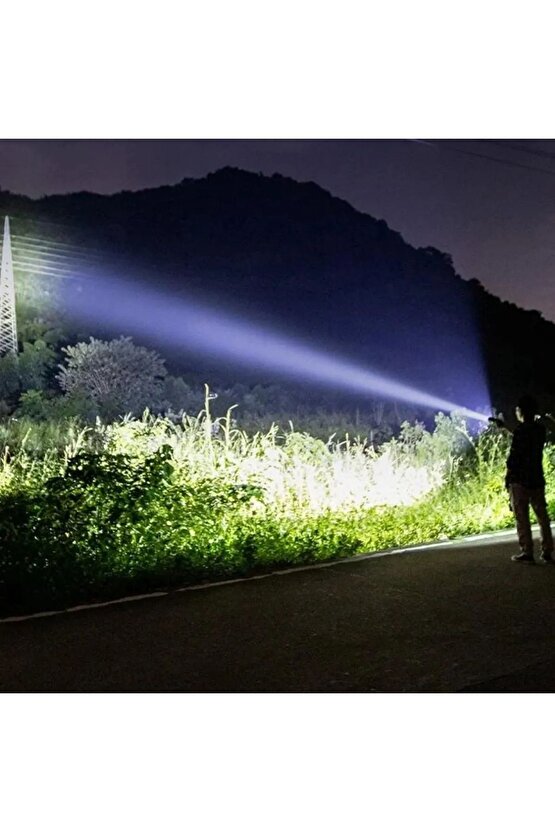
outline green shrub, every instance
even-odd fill
[[[5,448],[0,463],[0,593],[3,610],[44,608],[157,587],[339,557],[372,550],[418,543],[503,527],[512,523],[502,483],[507,439],[491,429],[473,437],[462,420],[440,416],[433,432],[418,424],[405,424],[399,436],[376,449],[359,439],[327,443],[308,434],[272,426],[267,432],[250,434],[235,427],[230,410],[225,418],[212,419],[207,402],[199,417],[185,416],[180,423],[152,416],[84,427],[75,419],[37,423],[25,418],[0,423],[0,440]],[[555,456],[550,448],[546,462],[550,483],[554,483]]]

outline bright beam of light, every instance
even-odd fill
[[[328,385],[450,412],[456,411],[466,417],[486,423],[487,418],[484,414],[437,396],[308,346],[298,341],[266,330],[228,315],[223,315],[195,302],[176,301],[147,289],[137,289],[116,280],[101,280],[97,272],[94,276],[94,296],[87,291],[77,300],[75,311],[79,316],[110,324],[120,330],[138,331],[172,346],[181,346],[255,367],[259,367],[300,379],[305,379]],[[63,278],[84,276],[93,277],[89,270],[98,255],[94,252],[66,244],[52,243],[36,237],[22,236],[17,238],[16,264],[22,272],[43,273],[47,276]]]
[[[487,423],[487,415],[389,378],[381,374],[311,347],[297,340],[271,332],[259,326],[222,314],[196,302],[166,296],[148,289],[112,280],[94,280],[76,302],[75,312],[82,318],[107,325],[127,333],[139,331],[151,338],[179,347],[191,349],[208,355],[279,373],[292,378],[309,380],[329,386],[406,402],[432,409],[450,412],[456,411],[465,417]]]

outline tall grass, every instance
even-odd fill
[[[75,422],[41,424],[13,421],[2,426],[3,455],[0,461],[0,601],[5,609],[35,608],[112,595],[124,591],[264,569],[274,565],[321,560],[389,546],[408,544],[505,526],[512,522],[503,488],[503,466],[508,444],[502,435],[488,431],[473,437],[462,420],[439,415],[432,433],[420,425],[404,425],[399,436],[376,449],[360,438],[346,436],[327,441],[275,424],[265,431],[247,432],[234,425],[232,408],[224,418],[212,418],[208,398],[199,416],[185,416],[180,423],[146,414],[142,418],[84,427]]]

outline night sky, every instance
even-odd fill
[[[457,271],[465,278],[477,277],[490,291],[525,308],[539,309],[548,319],[555,320],[555,141],[512,140],[507,142],[452,141],[429,144],[404,141],[293,140],[285,141],[240,140],[48,141],[0,141],[0,187],[30,196],[86,190],[103,193],[175,183],[186,177],[199,177],[228,164],[269,174],[278,172],[301,181],[312,180],[361,210],[384,220],[414,246],[432,245],[452,254]],[[501,163],[481,156],[496,157]]]

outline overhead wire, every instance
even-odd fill
[[[88,276],[105,261],[106,255],[99,249],[93,249],[89,246],[54,240],[41,235],[37,225],[48,225],[81,232],[82,230],[70,225],[9,213],[10,219],[18,226],[31,227],[33,233],[27,234],[18,230],[10,235],[14,268],[19,272],[25,274],[42,274],[46,277],[70,279],[78,279],[84,276]],[[0,238],[0,252],[2,246]]]
[[[551,176],[555,176],[555,170],[534,166],[511,160],[503,159],[483,153],[455,147],[451,145],[451,140],[434,142],[421,140],[409,140],[409,141],[436,149],[437,150],[456,153],[486,160],[503,165],[541,173]]]
[[[502,140],[480,140],[482,143],[489,144],[524,153],[542,158],[551,159],[555,160],[555,153],[553,152],[545,151],[538,148],[531,148],[520,144]]]

